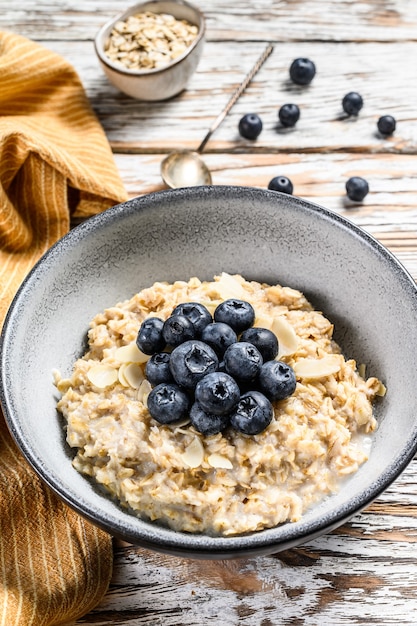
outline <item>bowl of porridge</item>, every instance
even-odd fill
[[[136,4],[113,18],[103,25],[95,36],[94,47],[100,66],[111,83],[121,91],[134,98],[145,101],[155,101],[166,100],[175,96],[185,89],[199,63],[203,50],[205,39],[205,19],[201,11],[195,6],[183,0],[152,0]]]
[[[417,448],[414,335],[417,317],[416,285],[406,271],[382,245],[342,216],[292,196],[254,188],[212,186],[164,191],[131,200],[79,225],[48,251],[23,283],[8,313],[2,335],[1,368],[1,402],[13,437],[35,471],[68,505],[111,534],[141,546],[177,555],[201,558],[226,558],[271,553],[292,547],[334,529],[360,511],[390,485],[412,458]]]

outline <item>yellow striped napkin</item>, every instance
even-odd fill
[[[87,217],[126,199],[126,194],[115,165],[107,139],[89,104],[79,78],[69,63],[58,55],[27,39],[9,32],[0,32],[0,326],[12,298],[24,276],[42,254],[69,229],[70,217]],[[106,591],[112,571],[112,550],[110,537],[82,519],[52,494],[35,475],[16,448],[0,414],[0,626],[38,626],[63,623],[83,615],[97,604]]]

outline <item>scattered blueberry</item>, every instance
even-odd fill
[[[241,136],[247,139],[255,140],[259,136],[261,132],[263,127],[261,118],[257,114],[253,113],[250,113],[243,116],[239,122],[239,132]]]
[[[217,415],[206,413],[197,402],[191,406],[190,415],[189,415],[192,426],[199,432],[205,436],[209,436],[217,434],[223,431],[229,424],[230,419],[228,415]]]
[[[214,312],[214,318],[215,322],[222,322],[229,325],[237,334],[250,327],[254,322],[255,316],[255,312],[251,304],[245,301],[237,299],[228,299],[217,306]]]
[[[346,183],[346,191],[348,196],[351,201],[361,202],[369,192],[369,186],[366,180],[357,176],[355,176],[348,179]]]
[[[288,103],[283,105],[279,110],[278,114],[281,124],[286,127],[291,127],[295,126],[300,116],[300,111],[299,107],[295,104]]]
[[[387,136],[392,134],[395,130],[396,126],[396,121],[394,117],[390,115],[385,115],[380,117],[377,123],[377,126],[380,133]]]
[[[164,348],[166,344],[162,334],[164,323],[160,318],[154,317],[150,317],[143,321],[139,330],[136,341],[138,347],[144,354],[151,355],[157,352],[161,352]]]
[[[240,341],[248,342],[254,345],[260,352],[264,362],[275,359],[278,353],[278,341],[276,335],[268,329],[255,327],[251,327],[243,332],[240,337]]]
[[[172,383],[174,380],[170,368],[170,354],[166,352],[159,352],[161,353],[156,353],[147,361],[145,371],[146,377],[152,386],[155,386],[161,383]]]
[[[349,115],[358,115],[359,111],[363,108],[363,100],[360,94],[356,92],[348,92],[344,97],[342,101],[342,106],[344,111]]]
[[[237,341],[237,336],[234,330],[229,325],[222,322],[214,322],[205,327],[201,335],[201,340],[206,343],[214,349],[218,356],[223,356],[224,352],[229,346]]]
[[[161,383],[152,389],[148,397],[147,404],[150,415],[157,421],[162,424],[169,424],[180,420],[187,417],[190,406],[190,402],[187,394],[174,384]]]
[[[265,430],[272,420],[274,411],[271,402],[261,393],[257,391],[251,391],[242,395],[235,409],[230,417],[230,422],[233,428],[241,433],[249,435],[255,435],[260,433]]]
[[[310,59],[306,58],[297,58],[291,64],[289,72],[291,80],[295,83],[301,85],[306,85],[310,84],[314,77],[316,73],[316,68],[314,63]]]
[[[205,376],[197,383],[195,391],[195,400],[199,403],[203,410],[210,414],[219,415],[229,414],[231,410],[239,400],[240,396],[240,390],[235,380],[229,374],[216,371]]]
[[[185,303],[181,303],[175,307],[171,315],[181,314],[188,318],[194,326],[196,331],[196,336],[200,335],[205,327],[212,322],[212,316],[206,307],[200,303],[196,302],[189,302]]]
[[[189,319],[183,315],[178,314],[169,316],[164,323],[162,332],[165,343],[173,347],[178,346],[186,341],[194,338],[196,333],[195,327]]]
[[[238,342],[228,347],[224,355],[225,371],[238,381],[250,381],[255,379],[259,372],[263,361],[261,354],[257,348],[253,344],[246,342]]]
[[[272,360],[263,364],[260,370],[258,381],[261,391],[272,401],[282,400],[293,394],[296,387],[296,379],[294,371],[290,366],[283,362]]]
[[[268,185],[268,189],[275,191],[277,191],[291,195],[293,192],[293,185],[291,181],[287,177],[283,176],[279,176],[272,178]]]
[[[216,354],[212,348],[203,342],[196,340],[189,340],[180,345],[173,350],[171,354],[170,365],[171,373],[179,386],[189,389],[193,389],[201,378],[217,369],[218,363],[218,359]]]

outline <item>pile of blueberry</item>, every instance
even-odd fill
[[[316,68],[314,62],[307,58],[297,58],[291,64],[289,71],[290,78],[293,83],[304,86],[309,85],[312,81],[316,73]],[[263,126],[261,118],[255,113],[248,113],[241,118],[238,126],[240,135],[246,139],[255,140],[261,133]],[[353,176],[346,183],[346,192],[350,200],[357,202],[361,202],[369,192],[369,186],[366,180],[358,176]],[[286,128],[294,127],[300,118],[300,109],[295,103],[286,103],[279,108],[278,115],[281,125]],[[364,105],[362,97],[358,92],[349,92],[342,98],[342,107],[345,113],[350,116],[357,116]],[[276,176],[269,182],[268,189],[289,194],[293,194],[293,184],[286,176]],[[377,127],[380,134],[386,137],[394,133],[396,126],[396,119],[390,115],[382,115],[377,122]]]
[[[166,321],[156,317],[147,318],[140,327],[136,342],[140,350],[151,357],[146,364],[146,376],[152,387],[147,403],[150,415],[160,424],[171,424],[188,417],[193,427],[199,432],[207,436],[221,432],[230,426],[236,430],[247,435],[258,434],[267,428],[273,417],[272,402],[286,398],[294,392],[296,385],[294,370],[285,363],[276,359],[278,352],[278,339],[269,329],[254,327],[255,312],[251,304],[240,299],[228,299],[217,306],[212,317],[206,306],[196,302],[183,303],[176,306]]]

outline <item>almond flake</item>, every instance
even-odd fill
[[[103,389],[112,385],[118,380],[118,373],[116,369],[108,365],[104,364],[97,364],[90,368],[90,369],[87,373],[87,377],[92,384],[98,388]]]
[[[118,371],[118,379],[121,384],[125,387],[129,387],[129,384],[126,379],[124,375],[124,371],[126,368],[128,364],[127,363],[123,363],[120,367]]]
[[[116,350],[114,354],[114,358],[118,361],[122,363],[143,363],[147,362],[150,358],[150,356],[145,354],[139,350],[136,344],[132,342],[130,344],[120,347]]]
[[[273,321],[270,317],[256,315],[255,321],[254,323],[254,327],[260,328],[264,328],[270,330],[272,329],[272,325]]]
[[[134,389],[138,389],[145,378],[142,370],[140,366],[136,363],[130,363],[128,364],[124,364],[124,373],[123,371],[124,378],[130,387]]]
[[[229,459],[219,454],[213,453],[208,458],[208,462],[213,468],[226,469],[233,469],[233,465]]]
[[[245,291],[242,286],[240,282],[235,278],[229,274],[222,272],[219,280],[213,284],[214,287],[219,294],[222,299],[225,300],[233,298],[240,299],[245,299]]]
[[[307,358],[301,359],[294,364],[293,368],[297,378],[318,379],[329,376],[338,372],[341,368],[343,358],[339,355],[328,355],[320,359]]]
[[[151,385],[147,379],[144,379],[141,383],[138,389],[137,397],[138,401],[142,402],[146,407],[147,405],[147,399],[150,392],[152,388]]]
[[[200,466],[204,459],[204,449],[202,444],[199,438],[195,437],[191,443],[187,447],[184,453],[180,455],[181,459],[191,468],[195,468]]]
[[[271,329],[277,337],[279,345],[279,352],[278,357],[291,355],[298,349],[299,343],[299,339],[290,323],[282,316],[274,317]]]

